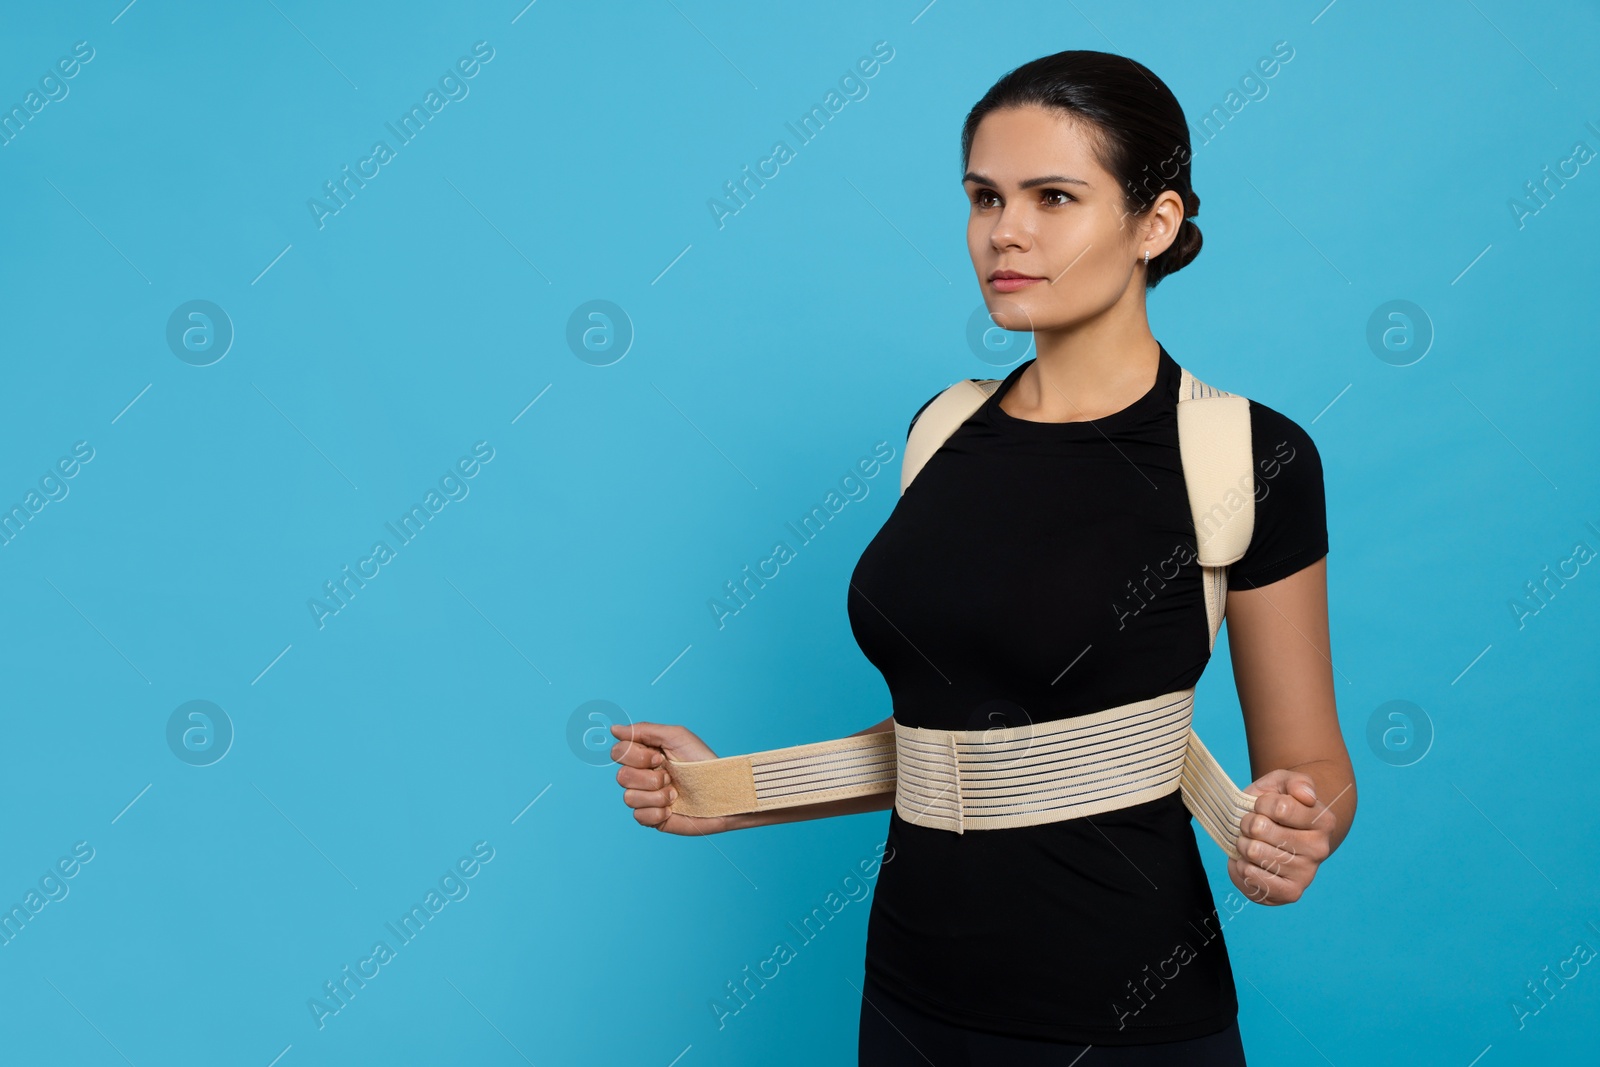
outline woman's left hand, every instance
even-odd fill
[[[1258,798],[1253,812],[1243,815],[1237,847],[1241,857],[1228,859],[1229,879],[1253,901],[1271,906],[1297,902],[1312,881],[1321,862],[1331,853],[1330,836],[1336,822],[1336,813],[1316,800],[1313,778],[1301,771],[1277,770],[1260,777],[1243,791]]]

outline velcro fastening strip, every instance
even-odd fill
[[[686,815],[705,817],[745,813],[893,791],[896,784],[894,734],[890,730],[704,761],[667,761],[665,765],[678,796],[671,809]]]

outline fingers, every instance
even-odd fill
[[[1259,814],[1247,814],[1240,821],[1241,830],[1236,842],[1237,858],[1229,858],[1230,879],[1255,902],[1273,905],[1289,903],[1298,900],[1314,878],[1321,862],[1329,853],[1328,837],[1324,831],[1286,828]]]
[[[1267,793],[1280,793],[1293,796],[1305,803],[1312,804],[1316,802],[1315,780],[1310,775],[1300,770],[1277,769],[1262,775],[1245,788],[1245,792],[1255,797]]]
[[[1303,857],[1297,846],[1298,842],[1294,842],[1281,835],[1275,838],[1263,838],[1242,834],[1236,840],[1236,847],[1241,857],[1255,866],[1272,873],[1281,875]]]
[[[625,788],[623,794],[624,803],[633,809],[634,820],[642,825],[660,828],[673,816],[670,805],[677,796],[677,790],[669,785],[656,789],[634,788]]]
[[[1269,793],[1279,793],[1291,796],[1307,804],[1316,804],[1315,780],[1307,773],[1300,771],[1281,769],[1264,774],[1243,790],[1253,796],[1257,796]]]
[[[1252,839],[1277,848],[1289,855],[1300,856],[1318,864],[1327,858],[1330,853],[1330,839],[1328,829],[1324,824],[1305,829],[1286,826],[1259,814],[1246,814],[1240,821],[1240,839]]]
[[[657,749],[630,741],[620,741],[610,750],[613,761],[626,766],[638,768],[649,768],[660,767],[664,762],[664,755]]]
[[[655,807],[641,807],[633,810],[635,821],[644,826],[659,828],[671,818],[671,812],[669,808]]]
[[[648,722],[614,724],[609,728],[624,746],[641,746],[662,752],[666,758],[676,761],[693,762],[717,758],[715,752],[697,735],[681,725],[668,725]]]
[[[647,826],[662,826],[671,816],[670,804],[679,796],[666,770],[626,764],[617,771],[616,779],[623,788],[623,802],[634,810],[635,820]],[[635,752],[654,751],[635,744]]]
[[[1298,872],[1303,864],[1313,871],[1331,852],[1330,839],[1326,828],[1298,829],[1286,826],[1259,814],[1246,814],[1241,819],[1237,849],[1245,856],[1262,867],[1275,871],[1297,863],[1292,869]]]
[[[1278,905],[1290,903],[1299,900],[1304,890],[1301,885],[1270,870],[1257,865],[1246,859],[1229,858],[1228,867],[1231,880],[1254,902],[1266,905]]]
[[[664,789],[670,782],[670,777],[665,769],[654,769],[624,766],[617,772],[616,781],[626,789],[657,790]]]
[[[1311,776],[1302,772],[1292,772],[1285,776],[1284,784],[1281,788],[1283,792],[1299,800],[1304,804],[1315,805],[1317,801],[1315,789],[1315,783]]]
[[[666,810],[677,797],[677,790],[670,786],[660,789],[638,789],[630,788],[624,789],[623,799],[628,806],[636,809],[643,808],[658,808]]]
[[[1289,829],[1309,830],[1317,827],[1320,818],[1326,828],[1334,817],[1331,809],[1304,802],[1291,795],[1269,791],[1257,796],[1253,811],[1259,815]],[[1245,822],[1251,821],[1247,815]]]
[[[611,732],[620,738],[611,748],[611,760],[626,766],[661,766],[666,760],[658,746],[634,736],[636,732],[629,726],[653,726],[655,723],[612,723]]]
[[[661,829],[672,817],[671,804],[678,795],[664,766],[665,757],[659,746],[681,727],[665,727],[650,723],[619,724],[611,726],[612,733],[619,738],[611,752],[612,759],[621,765],[616,777],[623,790],[623,802],[632,809],[635,821],[642,825]]]
[[[658,748],[669,748],[682,742],[689,732],[680,725],[659,724],[652,722],[637,722],[635,723],[615,723],[610,728],[611,732],[621,740],[631,741]]]

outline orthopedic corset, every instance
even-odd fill
[[[690,816],[716,816],[769,810],[893,791],[895,811],[908,822],[957,832],[1027,826],[1129,807],[1180,791],[1184,804],[1223,850],[1234,858],[1241,816],[1254,810],[1254,798],[1237,787],[1192,729],[1194,686],[1095,712],[1003,729],[948,731],[895,725],[889,730],[703,761],[667,761],[665,766],[678,793],[671,810]],[[1254,474],[1248,398],[1211,388],[1181,368],[1177,415],[1181,461],[1195,529],[1212,650],[1224,616],[1228,566],[1244,555],[1254,528]],[[954,431],[994,393],[1001,380],[961,380],[938,395],[914,423],[903,458],[901,493]]]

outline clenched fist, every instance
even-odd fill
[[[616,780],[624,788],[623,801],[631,808],[638,823],[669,833],[688,836],[718,833],[735,828],[729,816],[695,817],[674,813],[670,805],[677,795],[666,766],[666,760],[695,761],[717,758],[714,752],[696,735],[683,726],[640,722],[614,724],[609,728],[619,740],[611,752],[611,759],[621,765]]]
[[[1243,815],[1237,846],[1241,858],[1228,860],[1229,879],[1253,901],[1271,906],[1298,901],[1331,851],[1331,834],[1338,821],[1335,811],[1318,803],[1311,776],[1299,771],[1277,770],[1264,775],[1243,791],[1257,797],[1254,812]]]

